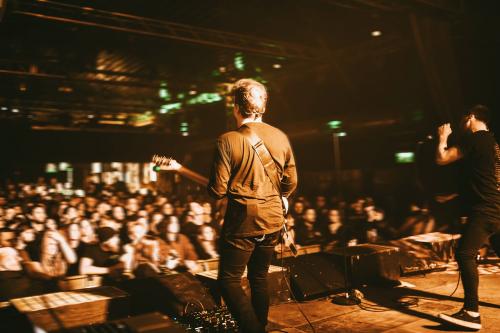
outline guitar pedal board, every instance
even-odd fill
[[[204,311],[192,312],[180,318],[179,322],[186,327],[186,332],[199,333],[237,333],[238,331],[237,323],[229,312],[226,307],[219,307],[212,310]]]

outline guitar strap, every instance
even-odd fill
[[[281,190],[280,179],[276,165],[274,160],[272,156],[262,140],[249,126],[242,125],[239,130],[240,133],[244,135],[251,145],[262,164],[264,168],[266,174],[270,180],[273,185],[274,189],[277,191],[281,198],[282,194]]]
[[[249,126],[243,125],[238,130],[248,141],[251,145],[262,164],[264,168],[266,174],[272,183],[274,188],[280,196],[280,198],[282,197],[281,186],[281,182],[276,164],[269,151],[265,145],[263,141]],[[295,257],[298,255],[298,251],[292,238],[288,246],[293,256]],[[283,237],[288,237],[288,233],[286,225],[285,208],[282,200],[284,218],[283,219]]]

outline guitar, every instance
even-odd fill
[[[155,154],[152,158],[152,162],[156,169],[167,171],[175,171],[201,185],[206,187],[209,183],[209,179],[200,174],[185,167],[180,164],[173,158]],[[286,214],[288,210],[288,201],[286,197],[282,197],[283,211],[284,215],[283,232],[284,237],[288,238],[288,234],[286,224]],[[293,256],[297,256],[298,252],[293,239],[289,239],[288,246]]]
[[[152,162],[155,166],[155,170],[170,171],[175,171],[179,173],[183,176],[194,181],[199,184],[206,187],[209,183],[209,179],[200,174],[185,167],[180,164],[173,158],[159,155],[153,155]]]

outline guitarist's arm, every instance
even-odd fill
[[[207,188],[209,194],[216,199],[223,199],[227,194],[228,183],[230,178],[230,174],[231,170],[230,165],[230,161],[226,147],[225,141],[223,138],[219,138],[217,141],[213,165],[212,166],[209,181]]]
[[[281,181],[281,192],[283,197],[288,198],[295,190],[297,186],[297,178],[298,180],[295,161],[294,157],[293,152],[289,143],[288,142],[288,146],[286,156],[285,164]]]

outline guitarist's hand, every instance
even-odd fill
[[[282,200],[283,204],[284,212],[286,215],[288,212],[289,206],[288,199],[286,197],[282,196]]]
[[[166,167],[167,170],[179,171],[178,170],[183,166],[174,159],[172,159],[168,165]]]

